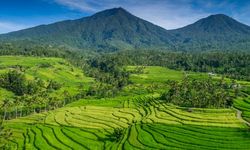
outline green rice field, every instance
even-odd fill
[[[208,150],[225,149],[223,150],[236,149],[243,150],[250,149],[250,129],[246,122],[250,120],[250,100],[246,93],[244,97],[237,98],[234,102],[234,107],[242,112],[242,119],[240,119],[236,110],[232,108],[214,109],[180,107],[170,104],[158,99],[160,93],[169,87],[165,83],[170,80],[182,80],[184,73],[181,71],[176,71],[161,67],[151,66],[145,68],[144,72],[140,74],[132,74],[130,78],[131,84],[124,88],[117,97],[103,98],[90,97],[76,101],[65,106],[57,109],[40,113],[34,113],[28,116],[4,121],[4,128],[11,129],[12,135],[8,143],[8,149],[19,150],[73,150],[88,149],[93,150],[110,149],[114,150],[121,149],[129,150],[144,149],[169,149]],[[80,83],[83,83],[85,88],[97,81],[92,78],[86,77],[81,70],[73,66],[64,59],[54,58],[45,58],[2,56],[0,58],[0,73],[4,73],[20,64],[26,69],[25,75],[30,81],[37,77],[46,80],[52,79],[63,84],[62,89],[53,92],[52,94],[60,97],[65,89],[69,90],[73,95],[77,91]],[[0,89],[0,101],[5,97],[13,97],[14,94],[4,89]],[[122,130],[122,135],[118,140],[114,140],[112,136],[116,129]],[[206,74],[192,73],[188,74],[193,77],[206,76]],[[242,88],[249,88],[249,82],[242,82]],[[128,69],[133,70],[135,66],[129,66]],[[46,64],[47,67],[40,67]]]

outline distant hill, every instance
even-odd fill
[[[137,17],[122,8],[115,8],[102,11],[91,16],[75,20],[69,20],[47,25],[43,25],[15,32],[0,35],[0,41],[4,42],[19,41],[29,41],[40,44],[46,44],[58,46],[64,46],[73,49],[101,51],[111,51],[133,49],[155,49],[197,51],[212,50],[246,50],[250,51],[250,27],[239,22],[223,14],[213,15],[195,22],[195,23],[179,29],[173,30],[166,30],[158,26]]]
[[[250,27],[239,22],[230,17],[223,14],[219,14],[215,15],[212,15],[206,18],[204,18],[192,24],[182,28],[169,31],[173,34],[179,39],[177,43],[175,43],[177,49],[196,50],[250,50]]]
[[[171,44],[169,41],[173,38],[166,30],[151,23],[134,16],[122,8],[114,8],[97,13],[92,16],[83,18],[76,20],[70,20],[59,22],[52,24],[48,25],[44,25],[7,34],[0,36],[0,39],[16,40],[25,39],[38,42],[58,45],[62,45],[75,48],[84,49],[94,49],[98,50],[105,49],[109,50],[126,49],[146,48],[165,47]]]

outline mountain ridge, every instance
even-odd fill
[[[185,47],[187,51],[193,49],[208,50],[241,50],[250,51],[250,26],[243,24],[232,18],[224,14],[215,14],[199,20],[194,23],[178,29],[172,30],[170,32],[180,38],[178,42],[177,47]]]
[[[123,8],[119,7],[119,8],[108,9],[97,13],[93,15],[74,20],[67,20],[54,23],[47,25],[42,25],[22,30],[0,35],[0,41],[10,41],[27,40],[59,46],[64,46],[81,50],[85,49],[111,51],[131,49],[153,49],[176,50],[183,50],[187,51],[192,50],[196,50],[200,51],[207,50],[238,50],[236,49],[250,50],[250,27],[237,21],[230,17],[223,14],[215,14],[199,20],[194,23],[178,29],[168,30],[135,16]]]

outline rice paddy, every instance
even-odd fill
[[[164,83],[169,80],[181,80],[183,73],[160,67],[146,67],[144,74],[135,74],[131,76],[132,85],[125,87],[120,96],[99,99],[91,97],[77,101],[55,110],[41,113],[37,113],[24,117],[5,121],[4,126],[12,131],[13,135],[9,141],[8,148],[12,150],[24,150],[22,149],[35,150],[70,150],[89,149],[93,150],[108,149],[124,149],[128,150],[135,149],[188,149],[192,150],[209,149],[223,149],[227,150],[232,149],[250,149],[250,130],[245,121],[239,118],[236,110],[230,108],[224,109],[208,109],[179,107],[165,102],[156,98],[164,86],[165,89]],[[76,91],[79,83],[82,82],[88,84],[95,81],[90,78],[84,76],[79,69],[75,68],[62,59],[52,58],[41,58],[33,62],[31,57],[29,62],[24,58],[15,59],[14,57],[7,56],[1,58],[0,65],[6,67],[2,67],[1,73],[15,64],[21,63],[28,67],[25,75],[31,79],[37,76],[45,79],[49,79],[53,78],[59,82],[63,82],[65,89],[72,88],[72,92]],[[248,97],[236,99],[233,106],[242,111],[242,117],[249,122],[250,114],[250,102]],[[116,129],[122,129],[122,136],[116,140],[111,137]],[[53,64],[52,67],[42,69],[37,66],[45,61]],[[145,89],[153,83],[158,83],[153,92],[149,92]],[[13,94],[0,89],[0,93],[5,93],[10,96]],[[12,59],[13,61],[4,61],[4,59]],[[129,69],[134,69],[131,65]]]
[[[246,149],[250,147],[250,132],[247,126],[241,121],[237,119],[235,111],[231,109],[192,109],[192,111],[156,100],[148,96],[149,97],[134,98],[123,102],[123,107],[119,108],[115,107],[96,106],[91,104],[80,106],[69,106],[42,114],[36,114],[26,117],[13,120],[6,122],[6,126],[13,129],[14,135],[11,141],[11,149]],[[123,137],[118,141],[112,141],[109,137],[117,127],[123,129]],[[147,103],[141,103],[141,101],[147,101]]]

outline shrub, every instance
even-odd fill
[[[124,132],[122,128],[115,128],[114,131],[109,137],[111,141],[116,141],[116,142],[120,140],[122,138],[123,134],[123,132]]]

